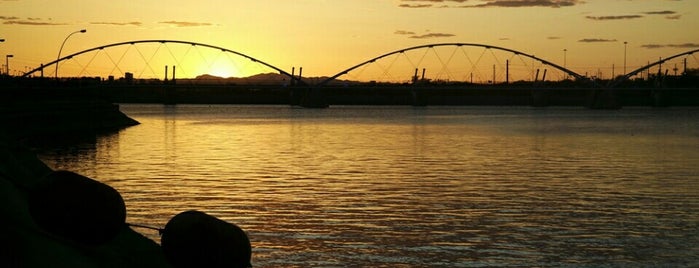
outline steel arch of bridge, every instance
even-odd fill
[[[127,45],[133,45],[143,43],[159,43],[163,44],[168,43],[184,44],[188,45],[197,46],[220,50],[224,52],[231,53],[248,59],[254,62],[261,64],[277,71],[281,74],[287,76],[291,79],[303,84],[302,80],[283,70],[270,64],[245,54],[222,47],[201,43],[177,40],[137,40],[135,41],[131,41],[115,43],[96,47],[71,54],[48,63],[30,71],[25,73],[22,77],[26,77],[51,65],[57,64],[62,61],[70,59],[76,56],[98,50],[102,50],[106,48]]]
[[[365,65],[375,62],[377,60],[393,55],[403,53],[407,51],[444,46],[455,46],[460,47],[464,46],[477,47],[482,47],[488,49],[493,49],[505,51],[524,56],[538,61],[546,65],[551,66],[568,74],[569,75],[574,77],[579,80],[587,80],[587,77],[586,77],[566,68],[530,54],[507,48],[489,45],[473,43],[437,43],[435,44],[430,44],[411,47],[394,51],[371,59],[356,65],[338,73],[322,81],[317,85],[322,86],[337,78]]]
[[[625,81],[629,80],[631,77],[636,75],[650,68],[664,63],[667,61],[683,56],[687,55],[691,55],[696,52],[699,52],[699,48],[691,51],[684,52],[667,58],[658,60],[658,61],[651,63],[626,74],[613,80],[609,83],[608,87],[614,87],[620,84]]]

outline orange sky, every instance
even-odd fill
[[[627,63],[629,71],[650,61],[699,48],[699,1],[689,0],[390,0],[205,1],[172,0],[168,1],[90,1],[0,0],[0,39],[7,40],[0,44],[0,55],[13,54],[9,66],[18,73],[56,59],[61,42],[73,31],[87,28],[87,33],[71,36],[63,50],[63,55],[108,44],[133,40],[154,39],[183,40],[219,46],[246,54],[290,72],[292,66],[303,66],[305,76],[332,75],[351,66],[385,53],[408,47],[433,43],[457,42],[486,44],[518,50],[563,65],[565,53],[567,67],[581,74],[588,72],[610,72],[613,64],[617,74],[621,72],[624,58],[624,42],[627,42]],[[223,75],[237,75],[242,71],[217,70]],[[695,57],[690,57],[690,67],[698,68],[699,63]],[[157,64],[145,72],[160,72],[161,66]],[[189,72],[196,73],[193,66]]]

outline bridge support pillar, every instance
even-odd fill
[[[549,105],[549,94],[548,90],[539,88],[536,88],[531,90],[530,97],[530,105],[534,107],[545,107]]]
[[[169,105],[173,105],[177,103],[178,98],[177,94],[177,90],[174,86],[167,84],[166,84],[162,86],[163,98],[163,104]]]
[[[591,109],[621,109],[621,104],[617,101],[616,91],[610,88],[605,88],[601,89],[593,89],[588,100],[587,107]]]
[[[329,107],[327,102],[320,89],[315,87],[310,88],[306,88],[305,93],[301,99],[300,106],[307,108],[325,108]]]
[[[668,106],[665,95],[662,89],[660,88],[654,88],[651,90],[651,94],[652,106],[655,107],[666,107]]]
[[[292,105],[299,105],[300,107],[303,97],[303,93],[304,93],[302,88],[295,86],[290,86],[289,93],[289,104]],[[292,79],[292,83],[293,85],[293,81]]]
[[[424,88],[412,86],[410,91],[411,95],[411,100],[412,106],[427,106],[427,97],[425,93],[426,93]]]

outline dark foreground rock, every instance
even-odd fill
[[[251,267],[251,244],[245,232],[237,226],[202,212],[193,210],[183,212],[173,217],[167,224],[162,232],[161,244],[166,256],[175,268],[219,267],[238,268]]]
[[[53,171],[40,161],[27,149],[0,133],[0,267],[170,267],[159,245],[153,241],[137,233],[124,224],[115,229],[109,229],[109,237],[102,237],[100,243],[72,239],[56,234],[37,224],[30,212],[29,193],[47,184],[46,177]]]
[[[126,224],[126,208],[125,203],[119,192],[105,184],[84,176],[69,171],[61,170],[49,174],[29,192],[28,198],[29,210],[34,221],[41,229],[64,239],[87,245],[95,246],[105,244],[112,240]]]
[[[108,185],[69,171],[54,171],[43,163],[28,148],[35,145],[47,146],[94,137],[101,133],[119,130],[139,123],[120,112],[117,105],[92,98],[68,99],[54,99],[45,97],[15,96],[6,93],[0,103],[0,267],[173,267],[250,267],[251,249],[250,242],[243,229],[202,212],[189,211],[176,215],[163,230],[163,247],[132,230],[126,222],[126,207],[123,199],[117,191]]]
[[[4,95],[0,107],[0,267],[170,267],[159,245],[153,241],[134,231],[124,224],[113,224],[106,229],[99,229],[100,237],[79,236],[76,240],[74,234],[64,234],[66,226],[59,232],[46,227],[46,223],[39,224],[30,213],[29,194],[49,190],[55,186],[47,176],[54,171],[41,162],[26,145],[46,139],[60,139],[73,136],[92,135],[102,132],[120,129],[138,123],[119,111],[117,106],[110,103],[90,99],[76,100],[61,100],[18,98]],[[80,215],[92,224],[105,220],[104,214],[108,222],[120,222],[124,212],[118,208],[112,211],[102,211],[103,215]],[[109,188],[87,182],[94,189],[99,189],[104,193],[110,193]],[[44,211],[48,217],[61,217],[61,215]],[[93,200],[84,200],[88,202],[99,201],[100,197],[92,196]],[[118,199],[115,192],[111,192],[111,200]],[[62,194],[73,195],[77,193],[66,190]],[[76,182],[64,182],[65,187]],[[90,210],[89,206],[83,210]]]

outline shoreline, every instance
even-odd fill
[[[52,100],[48,98],[36,101],[23,98],[5,98],[0,113],[0,197],[0,212],[3,218],[0,224],[0,266],[5,267],[170,267],[159,245],[125,225],[120,229],[115,238],[101,245],[86,245],[53,235],[39,228],[30,214],[28,200],[29,193],[53,170],[38,159],[29,146],[34,143],[49,140],[56,140],[84,135],[92,135],[121,129],[139,123],[119,111],[118,105],[93,99]]]

